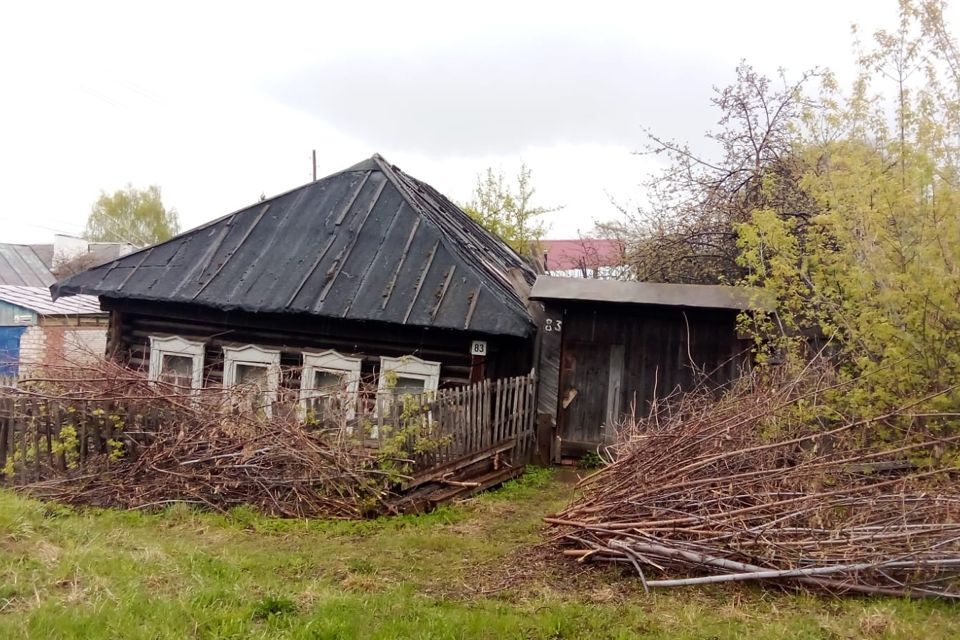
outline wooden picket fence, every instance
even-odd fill
[[[415,470],[423,471],[495,448],[514,464],[526,464],[533,452],[535,429],[535,401],[536,380],[533,374],[496,380],[486,380],[467,386],[400,398],[390,393],[378,394],[372,417],[367,414],[366,423],[375,446],[392,435],[406,431],[416,433],[418,442],[411,442],[407,450],[412,450]]]
[[[155,408],[108,401],[67,400],[32,396],[28,394],[7,393],[0,395],[0,467],[7,478],[19,483],[40,480],[71,468],[82,466],[90,459],[109,459],[110,454],[121,449],[128,455],[136,455],[152,438],[165,422],[163,411]]]
[[[490,460],[495,468],[522,468],[533,453],[536,378],[532,375],[479,382],[468,386],[415,395],[380,393],[361,402],[355,416],[343,423],[361,444],[371,448],[392,446],[402,452],[405,458],[413,461],[413,472],[431,478],[469,463]],[[19,483],[40,480],[94,460],[109,464],[110,454],[136,455],[165,424],[163,411],[147,401],[66,400],[35,395],[9,386],[0,392],[0,468],[7,479]]]

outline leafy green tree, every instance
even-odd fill
[[[741,265],[748,270],[744,282],[765,288],[779,299],[775,319],[758,328],[766,341],[795,353],[802,342],[798,337],[815,329],[836,342],[842,374],[855,378],[873,372],[843,398],[851,407],[886,407],[954,385],[960,377],[960,108],[958,51],[944,23],[940,2],[903,0],[898,30],[876,34],[873,49],[861,55],[859,77],[846,95],[828,81],[819,98],[822,110],[805,112],[794,138],[795,153],[805,161],[801,184],[816,202],[818,213],[803,226],[771,207],[755,208],[749,221],[738,226]],[[960,401],[957,393],[938,399],[953,406]]]
[[[104,191],[93,205],[87,221],[84,237],[90,241],[111,242],[127,242],[139,246],[151,245],[167,240],[180,232],[179,219],[175,209],[166,209],[162,203],[160,187],[153,185],[145,189],[137,189],[128,184],[126,188],[109,195]]]
[[[532,203],[535,192],[532,182],[532,171],[523,163],[514,183],[507,182],[502,172],[496,172],[489,167],[484,174],[478,176],[472,200],[461,207],[467,214],[489,231],[501,238],[523,257],[534,258],[538,255],[539,242],[546,232],[547,226],[540,218],[545,214],[558,210],[562,207],[550,207],[536,206]]]

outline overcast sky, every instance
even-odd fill
[[[4,188],[2,242],[50,242],[54,232],[79,233],[100,190],[160,184],[165,204],[178,210],[185,229],[310,181],[312,148],[322,177],[377,153],[458,201],[468,200],[477,174],[490,165],[512,175],[524,160],[532,170],[539,203],[566,207],[550,217],[551,237],[571,237],[590,230],[593,221],[617,217],[611,198],[623,203],[643,196],[638,186],[655,166],[652,159],[631,154],[644,146],[644,128],[697,145],[718,117],[709,104],[713,86],[728,85],[741,58],[772,74],[781,66],[794,75],[817,64],[849,73],[852,48],[850,25],[857,21],[868,31],[895,24],[896,0],[599,2],[314,2],[121,2],[10,2],[0,7],[0,175]]]

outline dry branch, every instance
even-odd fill
[[[185,502],[221,511],[246,504],[268,514],[287,517],[329,517],[352,518],[391,511],[397,498],[391,489],[407,477],[395,466],[386,472],[377,453],[363,446],[362,438],[349,438],[341,428],[327,428],[303,420],[292,407],[276,407],[271,417],[249,404],[245,391],[206,390],[198,392],[144,379],[143,375],[106,360],[80,366],[35,368],[32,378],[20,381],[19,388],[0,388],[0,406],[22,409],[30,405],[33,418],[55,406],[68,425],[79,430],[113,419],[116,441],[122,445],[122,455],[111,455],[109,450],[90,456],[71,470],[46,469],[44,480],[20,482],[19,489],[37,497],[73,504],[128,508],[153,508],[176,502]],[[105,435],[98,432],[97,438],[84,434],[80,446],[91,450]],[[56,424],[58,437],[63,425]]]
[[[612,463],[581,482],[582,496],[560,514],[546,519],[563,554],[581,561],[622,563],[635,569],[648,588],[735,581],[765,581],[783,585],[798,584],[838,593],[855,592],[917,597],[960,598],[960,491],[956,487],[960,469],[956,466],[957,414],[926,411],[928,397],[875,418],[814,426],[809,410],[833,383],[824,366],[811,367],[801,378],[776,385],[749,380],[717,402],[707,394],[691,394],[660,405],[649,418],[626,425]],[[894,441],[876,436],[878,425],[902,435]]]

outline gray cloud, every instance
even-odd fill
[[[637,148],[644,126],[669,137],[686,138],[699,135],[715,118],[708,105],[712,85],[725,82],[734,71],[705,60],[689,60],[675,55],[666,60],[628,43],[596,42],[553,37],[519,42],[464,42],[461,48],[404,55],[353,58],[316,65],[287,76],[266,88],[275,100],[321,118],[333,126],[372,145],[407,149],[441,155],[505,154],[517,152],[526,146],[559,143],[618,143]]]

